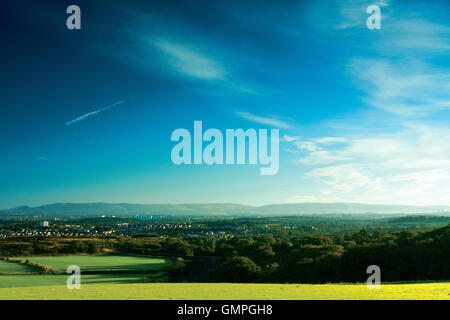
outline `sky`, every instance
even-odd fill
[[[199,1],[29,1],[2,1],[0,8],[2,47],[0,54],[0,208],[63,202],[200,203],[237,203],[255,205],[302,202],[357,202],[383,204],[450,205],[450,4],[446,1],[357,0],[273,1],[233,0]],[[202,121],[204,129],[279,129],[279,172],[275,175],[259,175],[260,165],[175,165],[171,160],[171,134],[177,127],[193,131],[194,121]],[[66,8],[74,3],[81,8],[81,30],[68,30]],[[368,5],[379,5],[381,12],[381,29],[367,29]]]

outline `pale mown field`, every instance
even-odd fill
[[[175,284],[163,283],[108,284],[104,285],[98,284],[88,284],[82,285],[80,290],[68,290],[64,285],[51,286],[12,288],[0,288],[0,299],[114,299],[146,299],[181,300],[185,299],[202,300],[231,300],[250,299],[273,300],[282,299],[291,300],[318,299],[347,300],[351,299],[362,300],[395,299],[450,300],[450,283],[441,283],[399,284],[388,284],[382,285],[381,289],[375,289],[369,290],[366,285],[301,285],[291,284],[287,285],[279,284],[229,284],[179,283]]]

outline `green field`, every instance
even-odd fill
[[[172,299],[181,300],[185,299],[202,300],[218,299],[231,300],[250,299],[273,300],[282,299],[291,300],[314,299],[336,299],[340,300],[355,299],[361,300],[382,299],[450,299],[450,283],[395,284],[382,285],[380,290],[375,289],[369,290],[366,285],[300,285],[292,284],[288,285],[278,284],[218,284],[180,283],[176,284],[160,283],[112,284],[87,284],[82,281],[81,290],[69,290],[63,285],[38,286],[22,288],[0,288],[0,299],[119,299],[161,299],[168,300]]]
[[[61,286],[65,287],[67,279],[69,275],[64,275],[0,275],[0,289],[6,288],[29,287]],[[110,284],[137,283],[142,282],[145,277],[150,275],[143,273],[127,274],[129,273],[111,274],[107,274],[88,274],[82,276],[82,283],[87,285],[96,284],[102,285],[103,284]]]
[[[156,271],[168,265],[173,259],[164,259],[147,257],[135,256],[107,255],[78,255],[76,256],[60,256],[38,257],[22,257],[14,258],[14,260],[28,260],[33,263],[44,265],[54,270],[65,272],[68,266],[73,265],[79,266],[82,271],[134,271],[147,271],[151,270]]]
[[[167,281],[167,271],[176,266],[176,259],[169,258],[165,259],[149,257],[110,255],[81,255],[78,256],[28,257],[14,258],[14,260],[26,260],[58,270],[62,274],[29,274],[37,271],[34,267],[16,262],[0,260],[0,299],[161,299],[192,299],[196,300],[223,299],[229,300],[252,299],[367,299],[450,299],[450,282],[431,283],[384,284],[380,290],[373,289],[369,290],[366,285],[358,284],[311,285],[301,284],[225,284],[191,283],[147,283]],[[68,265],[78,265],[82,269],[80,290],[69,290],[66,286],[68,275],[64,273]]]
[[[69,265],[76,265],[81,268],[83,284],[90,285],[121,284],[129,284],[146,282],[165,281],[169,280],[167,272],[176,267],[178,263],[176,259],[170,258],[165,259],[149,257],[112,255],[81,255],[77,256],[24,257],[12,258],[10,261],[0,260],[0,289],[39,287],[48,287],[55,286],[65,288],[68,276],[65,271]],[[59,272],[59,274],[39,274],[40,269],[32,265],[24,264],[27,259],[30,263],[34,263],[48,267]],[[43,291],[42,295],[46,296]]]
[[[10,261],[0,260],[0,275],[3,274],[29,274],[35,271],[35,268],[32,267],[28,265],[21,264],[14,262]]]

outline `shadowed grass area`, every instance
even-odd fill
[[[67,279],[68,279],[69,275],[60,274],[62,275],[0,275],[0,288],[30,287],[60,286],[65,288]],[[139,273],[137,274],[130,274],[122,273],[120,274],[94,274],[82,275],[81,279],[82,283],[87,285],[96,284],[126,284],[142,282],[146,277],[152,276],[152,274]]]
[[[276,300],[280,299],[293,300],[317,299],[336,300],[365,300],[392,299],[396,300],[409,299],[433,299],[450,300],[450,283],[399,284],[385,284],[378,290],[369,290],[366,285],[359,284],[351,285],[304,285],[290,284],[286,285],[280,284],[226,284],[180,283],[176,284],[162,283],[109,284],[105,285],[82,283],[80,290],[69,290],[64,286],[56,286],[17,288],[0,288],[0,299],[118,299],[157,299],[168,300],[172,299],[179,300],[189,299],[200,300],[235,300],[246,299]]]
[[[182,262],[170,258],[164,259],[148,257],[116,255],[80,255],[77,256],[22,257],[13,259],[17,262],[0,260],[0,268],[4,272],[0,276],[0,288],[19,288],[57,286],[66,289],[66,282],[69,276],[66,274],[66,270],[69,265],[76,265],[80,267],[82,272],[81,280],[84,285],[91,285],[96,284],[100,285],[121,284],[141,283],[148,282],[164,282],[169,281],[167,271],[179,267]],[[28,264],[19,263],[18,261],[24,262],[27,260],[32,263],[51,268],[56,270],[62,274],[31,274],[39,272],[39,268],[35,268]],[[43,295],[47,294],[43,291]]]
[[[69,265],[76,265],[80,267],[82,271],[148,271],[150,270],[155,271],[165,267],[173,260],[168,259],[134,256],[110,255],[78,255],[76,256],[59,256],[37,257],[19,257],[14,259],[23,261],[28,260],[31,262],[46,266],[50,268],[64,273]]]
[[[13,261],[8,261],[0,259],[0,274],[29,274],[38,272],[38,270],[29,265],[23,264]]]

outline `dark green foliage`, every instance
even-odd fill
[[[216,282],[226,282],[245,283],[249,283],[256,282],[259,277],[262,269],[258,266],[248,257],[236,256],[228,259],[217,267],[212,273],[209,280]]]
[[[162,238],[156,237],[120,237],[108,239],[76,240],[50,239],[0,239],[0,256],[8,256],[51,255],[85,253],[93,254],[101,252],[106,248],[118,253],[187,257],[215,261],[207,264],[210,270],[209,281],[220,282],[320,283],[335,282],[365,282],[368,277],[366,270],[369,265],[378,265],[381,269],[382,281],[450,280],[450,225],[426,231],[396,231],[372,228],[353,229],[329,235],[313,235],[289,237],[281,235],[263,234],[228,238],[194,237],[181,238],[177,237]],[[208,270],[202,271],[205,275]]]

